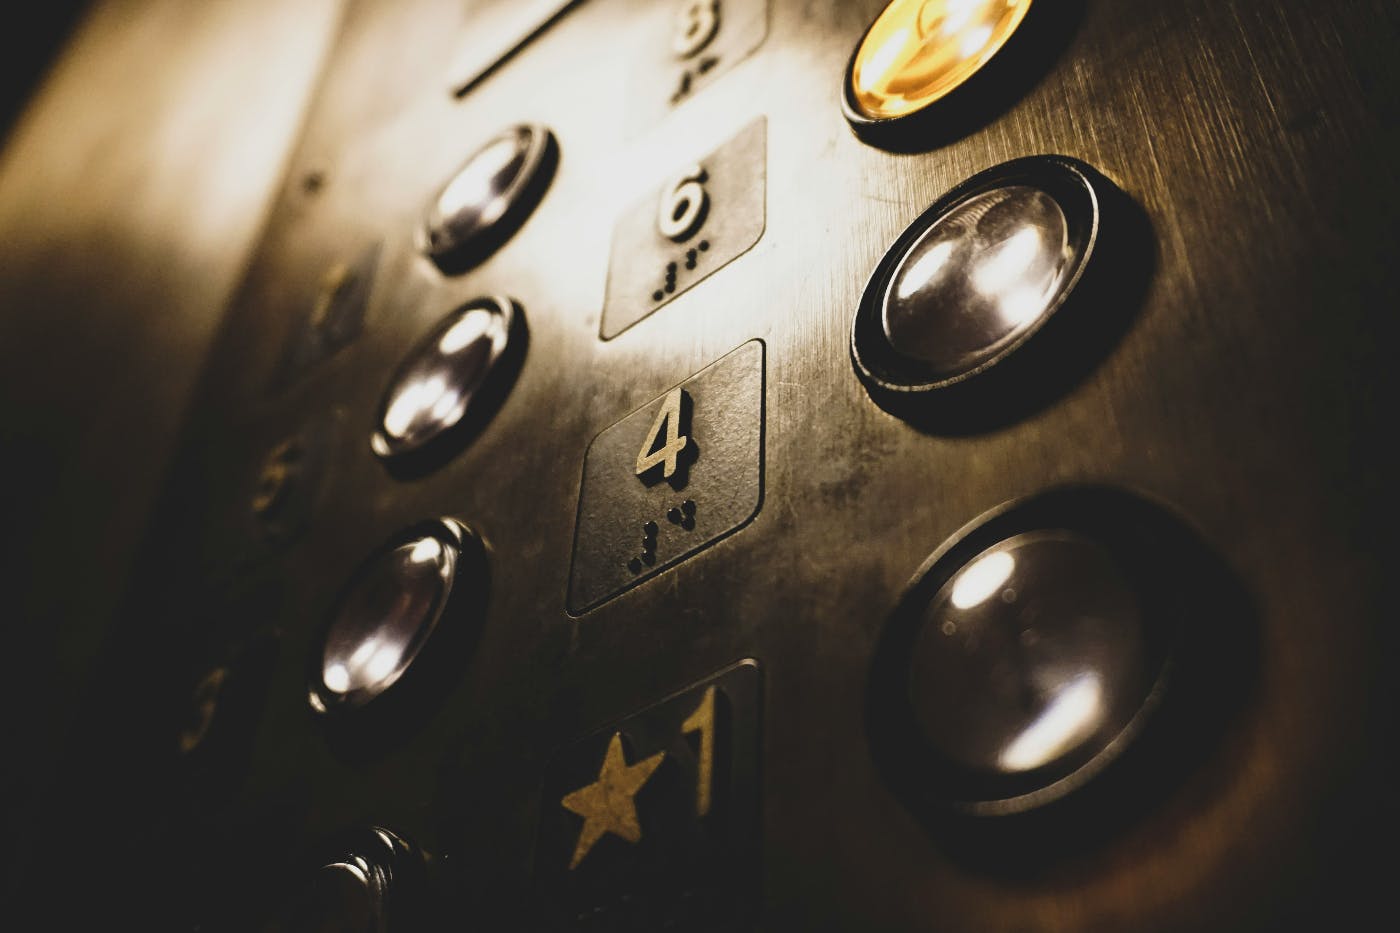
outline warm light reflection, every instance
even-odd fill
[[[350,685],[350,679],[348,670],[344,664],[333,663],[325,666],[323,673],[323,679],[327,688],[336,693],[343,694],[349,691]]]
[[[438,201],[438,209],[446,218],[463,211],[482,212],[498,194],[503,185],[500,176],[507,171],[518,157],[519,148],[514,137],[510,136],[493,142],[475,155],[444,190]]]
[[[1049,764],[1072,750],[1095,732],[1102,717],[1102,687],[1099,677],[1094,672],[1084,672],[1061,687],[1049,704],[1035,720],[1003,749],[999,757],[999,765],[1008,772],[1024,772]]]
[[[405,435],[424,410],[431,408],[447,391],[446,379],[440,374],[435,374],[417,382],[410,383],[399,390],[385,414],[383,421],[384,430],[393,437],[401,437]]]
[[[878,119],[898,117],[915,112],[949,93],[983,67],[1005,44],[1024,19],[1032,0],[893,0],[872,26],[857,50],[852,73],[852,87],[858,109],[868,117]]]
[[[488,312],[473,309],[449,328],[439,339],[438,348],[442,355],[452,355],[462,350],[486,334],[495,320]]]
[[[955,240],[946,239],[939,242],[921,256],[900,275],[896,282],[896,297],[901,300],[907,300],[938,279],[939,275],[952,257],[959,244]]]
[[[369,684],[377,684],[382,682],[395,672],[402,657],[402,651],[400,646],[395,644],[381,644],[364,666],[364,681]]]
[[[430,536],[419,540],[412,545],[409,556],[410,561],[414,563],[435,563],[440,559],[443,553],[443,547],[437,539]]]
[[[1009,552],[997,551],[983,556],[967,566],[954,580],[950,600],[955,608],[969,609],[979,605],[995,594],[1002,585],[1009,579],[1015,568],[1015,559]]]

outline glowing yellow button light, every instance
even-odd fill
[[[1024,19],[1033,0],[894,0],[871,26],[856,53],[851,74],[854,101],[861,113],[872,119],[890,119],[908,116],[945,96],[982,68],[1005,44]]]

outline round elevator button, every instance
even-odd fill
[[[1072,773],[1111,744],[1130,724],[1154,686],[1147,652],[1143,612],[1133,588],[1113,557],[1098,543],[1069,530],[1049,529],[1020,534],[992,546],[958,569],[928,603],[911,661],[910,699],[923,735],[948,760],[972,772],[1012,776],[1040,772],[1049,779]]]
[[[268,933],[331,933],[394,933],[415,928],[414,923],[424,912],[426,866],[421,852],[389,830],[375,827],[356,833],[302,885],[275,921],[263,929]]]
[[[470,415],[489,416],[503,383],[511,376],[523,350],[524,332],[523,315],[512,300],[499,297],[478,298],[455,310],[413,348],[393,376],[381,402],[377,428],[371,437],[371,448],[383,461],[409,461],[452,445],[460,430],[478,420]]]
[[[519,125],[501,133],[472,154],[433,199],[427,211],[420,233],[420,248],[447,274],[457,274],[476,264],[505,242],[536,206],[552,176],[557,160],[557,145],[549,129],[536,125]]]
[[[319,714],[361,708],[378,698],[421,667],[420,655],[433,650],[440,655],[451,652],[441,645],[461,633],[450,630],[471,624],[468,616],[478,615],[485,596],[485,557],[479,541],[467,527],[451,518],[423,522],[396,535],[361,565],[339,597],[313,657],[308,703]]]
[[[887,622],[872,674],[872,745],[896,786],[921,806],[979,816],[998,816],[1033,811],[1075,792],[1137,744],[1148,723],[1156,721],[1183,632],[1193,615],[1205,613],[1210,583],[1189,579],[1200,562],[1189,537],[1167,513],[1126,493],[1094,486],[1056,490],[994,511],[939,548],[919,572]]]
[[[871,120],[892,120],[914,114],[949,94],[983,68],[1003,47],[1021,25],[1031,5],[1031,0],[893,0],[870,26],[852,58],[847,77],[847,105],[856,115]]]
[[[967,373],[988,360],[1044,316],[1057,298],[1073,258],[1066,215],[1052,196],[1039,189],[1021,184],[983,191],[958,204],[929,225],[898,262],[880,304],[884,334],[896,352],[927,365],[931,371],[951,377]]]
[[[1102,202],[1112,194],[1111,184],[1086,165],[1065,157],[1039,156],[1008,162],[972,177],[936,201],[906,229],[882,258],[865,290],[854,320],[851,351],[857,373],[874,395],[905,401],[957,385],[994,367],[1015,352],[1048,323],[1080,285],[1098,246]]]

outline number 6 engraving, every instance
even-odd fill
[[[708,45],[714,38],[718,31],[720,23],[720,0],[686,0],[681,9],[676,32],[673,39],[672,50],[678,58],[687,58],[696,54]]]
[[[693,236],[704,223],[709,204],[708,194],[703,186],[708,179],[708,174],[702,166],[695,164],[688,168],[664,189],[659,205],[657,222],[659,233],[676,242],[681,242]]]
[[[685,464],[694,453],[692,441],[683,432],[688,430],[690,400],[688,394],[680,387],[667,394],[637,456],[635,467],[636,476],[648,483],[660,478],[668,480],[678,489],[685,484]]]

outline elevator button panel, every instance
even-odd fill
[[[600,333],[604,340],[611,339],[698,284],[753,247],[763,235],[766,222],[766,119],[758,118],[712,153],[678,168],[659,189],[644,196],[623,213],[616,226]]]
[[[598,434],[585,455],[568,598],[568,611],[578,615],[674,565],[749,523],[760,509],[763,494],[764,344],[754,339]]]
[[[544,779],[534,873],[539,929],[741,929],[757,890],[760,670],[757,661],[747,660],[632,715],[565,750],[551,763]]]

